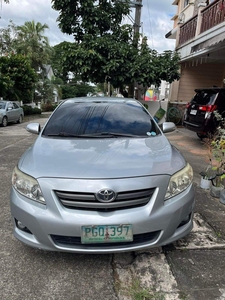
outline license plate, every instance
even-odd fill
[[[195,115],[197,114],[197,110],[192,110],[191,109],[190,114]]]
[[[87,226],[82,226],[81,229],[81,243],[83,244],[100,243],[104,243],[125,242],[129,242],[133,241],[133,237],[132,226],[131,224],[124,224],[122,225],[101,225],[93,226],[95,225]]]

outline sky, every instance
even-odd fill
[[[45,35],[49,38],[50,45],[53,46],[64,41],[73,41],[73,37],[62,33],[58,27],[57,20],[58,12],[51,8],[51,0],[10,0],[9,4],[4,3],[3,0],[0,0],[0,27],[7,27],[11,19],[15,25],[22,25],[27,21],[32,21],[39,22],[43,24],[45,23],[50,27],[45,31]],[[142,0],[143,6],[141,12],[141,25],[140,32],[147,36],[150,48],[157,50],[160,53],[166,50],[174,50],[175,45],[175,41],[170,39],[166,39],[165,36],[173,27],[173,21],[170,20],[176,14],[176,6],[172,4],[173,0]],[[134,10],[132,14],[132,11],[130,16],[134,16]],[[133,3],[136,0],[132,0]]]

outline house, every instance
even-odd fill
[[[172,84],[169,97],[170,102],[188,103],[194,95],[194,89],[198,88],[214,86],[223,87],[225,86],[225,6],[225,0],[174,0],[172,4],[177,6],[177,12],[173,17],[174,25],[172,30],[166,34],[166,38],[176,40],[175,50],[180,54],[180,66],[181,76],[180,80]]]
[[[36,102],[35,100],[36,103],[38,99],[39,102],[44,102],[49,101],[57,103],[59,101],[59,97],[57,88],[51,81],[55,78],[53,70],[51,66],[52,65],[48,65],[44,64],[41,70],[41,68],[40,67],[38,73],[40,77],[39,82],[39,91],[37,88],[35,92]],[[49,92],[48,90],[49,87]],[[47,79],[47,83],[46,81]]]

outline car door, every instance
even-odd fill
[[[17,103],[13,102],[13,109],[14,115],[13,113],[14,121],[18,121],[21,114],[21,109],[18,105]]]
[[[7,105],[6,109],[6,113],[8,120],[8,122],[11,122],[15,120],[15,114],[14,107],[12,102],[8,102]]]

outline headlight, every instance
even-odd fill
[[[30,199],[34,201],[41,202],[39,203],[45,204],[45,202],[42,192],[38,183],[37,180],[30,176],[22,172],[16,167],[15,167],[13,171],[12,178],[12,184],[15,189],[21,194]]]
[[[166,194],[165,199],[166,200],[180,193],[186,189],[192,183],[193,179],[193,172],[192,168],[188,163],[185,168],[184,168],[180,171],[176,173],[171,177],[167,190]]]

